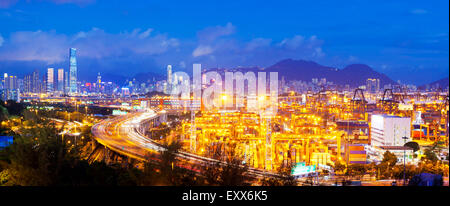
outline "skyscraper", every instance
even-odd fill
[[[77,89],[77,67],[76,52],[76,48],[70,48],[70,58],[69,77],[69,92],[70,94],[74,94],[78,92]]]
[[[32,76],[30,73],[29,75],[25,75],[24,78],[24,88],[23,92],[26,93],[31,93],[32,91],[33,86],[32,85]]]
[[[172,84],[172,67],[173,66],[169,65],[167,67],[167,80],[163,90],[164,93],[169,94],[171,92]]]
[[[54,68],[48,68],[47,71],[47,93],[53,93],[54,89]]]
[[[32,85],[31,92],[34,93],[39,93],[43,92],[41,90],[41,83],[39,74],[39,70],[36,69],[34,72],[33,70],[31,83]]]
[[[172,67],[173,66],[169,65],[167,67],[167,81],[169,85],[172,83]]]
[[[20,99],[18,85],[17,76],[8,76],[8,74],[4,72],[3,86],[1,98],[6,101],[6,100],[10,100],[19,101]]]
[[[366,80],[366,91],[370,93],[375,93],[379,92],[380,88],[380,79],[374,79],[370,78]]]
[[[64,73],[64,94],[68,94],[69,90],[69,75],[67,71],[65,72]]]
[[[102,88],[101,83],[102,83],[101,78],[100,72],[99,72],[97,77],[97,81],[96,84],[97,82],[96,88],[97,86],[96,91],[100,93],[101,91],[101,86]]]
[[[60,93],[64,93],[64,70],[65,69],[62,68],[58,69],[57,80],[57,91]]]

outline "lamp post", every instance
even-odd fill
[[[406,182],[406,167],[405,160],[406,154],[406,150],[405,146],[403,147],[404,153],[404,157],[403,155],[404,159],[404,164],[403,179],[403,186],[405,186]],[[409,138],[405,136],[406,137],[402,137],[402,138],[404,141],[405,144],[407,142],[405,141]]]

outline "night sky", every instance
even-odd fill
[[[159,0],[149,2],[129,0],[125,1],[109,0],[0,0],[0,71],[20,76],[36,69],[43,71],[48,67],[68,69],[69,47],[77,47],[80,77],[93,78],[98,72],[129,76],[142,72],[163,72],[166,64],[172,64],[175,70],[192,70],[192,63],[201,63],[206,67],[269,66],[280,60],[288,58],[314,61],[320,64],[340,68],[356,63],[366,64],[378,71],[386,74],[394,80],[419,85],[449,76],[449,0],[417,1],[410,0],[400,1],[385,0],[369,1],[347,0],[343,2],[334,0],[310,1],[194,1]]]

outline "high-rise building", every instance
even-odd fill
[[[27,93],[32,93],[32,87],[33,89],[32,82],[32,74],[28,74],[30,75],[25,75],[24,78],[24,87],[22,92]]]
[[[37,70],[33,71],[32,76],[32,81],[31,79],[32,83],[31,83],[32,85],[31,92],[34,93],[39,93],[44,92],[41,89],[41,82],[39,74],[39,70],[35,69]]]
[[[69,90],[69,73],[66,71],[64,74],[64,94],[68,94]]]
[[[1,99],[7,101],[5,100],[10,100],[19,101],[20,99],[19,88],[18,83],[17,76],[13,76],[9,75],[6,73],[4,73],[3,85]]]
[[[370,93],[376,93],[380,91],[380,79],[374,79],[370,78],[366,80],[366,91]]]
[[[173,66],[169,65],[167,67],[167,81],[169,85],[172,83],[172,67]]]
[[[69,92],[70,94],[74,94],[78,92],[77,87],[78,89],[77,80],[77,65],[76,52],[76,48],[70,48],[70,57],[69,78]]]
[[[47,93],[47,78],[48,80],[47,74],[44,74],[42,78],[40,85],[39,83],[40,87],[40,92],[43,93]]]
[[[96,91],[100,93],[101,91],[101,89],[102,85],[100,84],[102,84],[100,72],[99,72],[97,77],[97,81],[96,84],[97,82],[96,88],[97,86]]]
[[[48,68],[47,71],[47,85],[46,83],[47,87],[46,87],[47,89],[47,93],[53,93],[54,91],[54,68]]]
[[[101,76],[99,71],[97,78],[97,84],[101,84]]]
[[[411,128],[411,118],[407,117],[403,117],[386,115],[372,115],[371,120],[371,145],[376,146],[401,146],[410,140]],[[403,139],[404,136],[408,139]]]
[[[62,68],[58,69],[57,78],[57,91],[60,93],[64,93],[64,70],[65,69]]]

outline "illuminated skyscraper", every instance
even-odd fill
[[[167,81],[169,85],[171,84],[172,80],[172,67],[173,66],[169,65],[167,67]]]
[[[39,69],[38,71],[37,69],[33,71],[32,75],[31,79],[32,78],[31,82],[32,86],[31,91],[33,93],[39,93],[43,92],[41,90],[41,82],[39,73]]]
[[[60,68],[59,70],[58,68],[57,81],[57,91],[61,93],[64,93],[64,69]]]
[[[375,93],[379,92],[380,88],[380,79],[374,79],[370,78],[366,80],[366,91],[370,93]]]
[[[169,65],[167,67],[167,80],[163,90],[164,93],[169,94],[171,92],[172,82],[172,67],[173,66]]]
[[[70,58],[69,77],[69,92],[70,94],[74,94],[78,92],[77,89],[77,67],[76,52],[76,48],[70,48]]]
[[[25,75],[24,78],[24,87],[22,92],[25,93],[31,93],[32,91],[32,75]]]
[[[101,84],[101,76],[99,71],[97,78],[97,84],[101,85],[99,84]]]
[[[54,89],[54,69],[52,68],[48,68],[47,71],[47,93],[53,93]]]
[[[66,72],[64,72],[64,94],[68,94],[69,90],[69,74],[66,70]]]
[[[97,83],[96,87],[98,88],[96,88],[97,92],[101,92],[101,82],[102,84],[101,77],[100,73],[99,71],[97,78],[97,82],[95,83]]]
[[[9,100],[20,101],[20,92],[18,88],[18,85],[17,76],[8,76],[8,74],[4,72],[3,87],[1,91],[1,96],[2,100]]]

